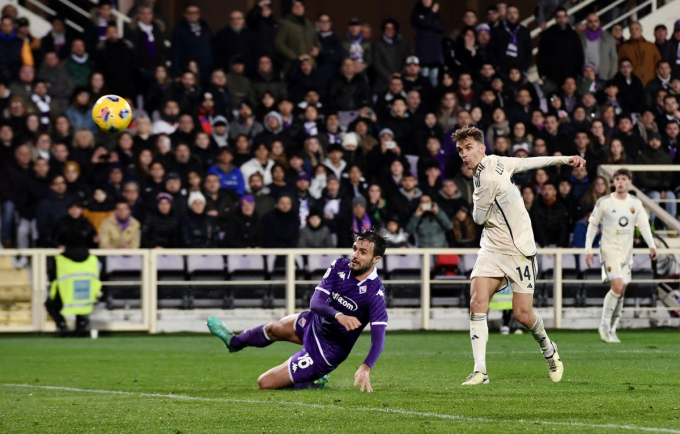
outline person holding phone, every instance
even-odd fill
[[[446,214],[442,212],[437,203],[432,200],[430,196],[426,195],[421,195],[419,205],[406,227],[406,231],[410,234],[417,236],[417,247],[426,248],[441,248],[448,247],[446,232],[453,230],[453,224]]]

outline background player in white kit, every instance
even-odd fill
[[[612,194],[604,196],[598,200],[590,217],[586,238],[586,263],[589,267],[593,261],[592,244],[597,232],[598,225],[602,223],[602,234],[600,246],[601,265],[603,273],[603,280],[610,283],[610,290],[605,297],[599,333],[602,340],[609,343],[621,343],[615,332],[620,319],[624,299],[623,294],[631,279],[632,251],[634,239],[635,225],[639,227],[642,236],[650,249],[650,255],[653,260],[657,260],[657,252],[647,215],[639,198],[628,193],[632,180],[632,174],[626,169],[618,169],[614,175],[614,183],[616,191]]]
[[[492,155],[486,157],[483,133],[475,127],[466,127],[456,131],[453,136],[459,154],[466,166],[474,172],[473,218],[475,223],[484,225],[479,254],[471,275],[470,332],[475,365],[473,372],[462,385],[488,384],[489,380],[486,368],[485,356],[488,337],[487,313],[490,300],[495,292],[499,290],[507,277],[513,291],[513,312],[516,320],[528,328],[539,345],[548,365],[550,377],[555,383],[562,379],[563,367],[556,346],[548,337],[541,318],[534,313],[532,307],[533,292],[536,285],[536,248],[530,219],[518,188],[511,180],[512,174],[539,168],[561,164],[582,167],[586,164],[580,156],[562,157],[511,158]]]

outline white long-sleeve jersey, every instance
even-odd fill
[[[529,257],[536,255],[536,249],[530,217],[525,207],[520,191],[512,181],[511,176],[515,173],[556,165],[569,164],[569,156],[555,157],[514,158],[491,155],[482,159],[474,176],[473,217],[475,223],[484,225],[480,246],[484,249],[493,252],[509,255],[521,255]]]
[[[650,248],[656,248],[650,227],[647,214],[640,199],[629,193],[625,199],[618,199],[613,194],[602,197],[598,200],[590,217],[586,237],[586,245],[587,253],[592,253],[592,244],[597,232],[598,225],[602,223],[602,235],[600,245],[601,252],[611,258],[620,259],[621,263],[629,263],[632,259],[632,251],[634,240],[635,226],[639,227],[642,237]]]

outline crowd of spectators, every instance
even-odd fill
[[[87,245],[100,248],[313,247],[351,246],[353,232],[380,226],[392,247],[477,247],[482,229],[471,220],[473,175],[462,163],[450,138],[455,129],[473,124],[484,131],[488,154],[516,157],[581,154],[587,161],[586,168],[553,167],[515,176],[541,246],[583,242],[579,232],[596,201],[611,190],[605,179],[596,175],[599,164],[678,164],[680,73],[680,20],[673,29],[657,26],[654,42],[644,40],[639,22],[629,23],[630,39],[624,41],[620,24],[605,32],[596,13],[588,14],[585,26],[573,27],[561,2],[539,1],[541,34],[536,63],[542,85],[527,81],[533,41],[515,6],[502,3],[488,7],[484,17],[469,9],[456,29],[447,29],[438,13],[446,4],[417,0],[407,24],[388,18],[375,30],[357,18],[340,24],[323,12],[310,22],[303,1],[284,2],[284,18],[275,20],[270,0],[263,0],[247,12],[232,10],[228,25],[213,32],[194,3],[186,7],[183,19],[171,30],[153,2],[136,5],[121,35],[113,19],[111,0],[100,0],[81,34],[71,31],[62,15],[52,18],[53,29],[41,39],[31,37],[27,21],[6,5],[0,23],[0,196],[4,247]],[[94,124],[89,110],[106,93],[124,96],[134,109],[130,129],[117,135],[104,135]],[[655,199],[675,199],[677,179],[657,171],[637,175],[634,183]],[[415,40],[406,40],[399,31],[404,24],[415,28]],[[668,202],[665,210],[676,216],[676,203]]]

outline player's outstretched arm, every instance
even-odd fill
[[[558,165],[569,165],[572,167],[584,167],[586,162],[584,159],[579,156],[558,156],[554,157],[536,157],[524,158],[500,157],[500,159],[507,170],[512,174]]]
[[[363,364],[359,368],[355,374],[355,381],[354,386],[361,384],[360,390],[363,392],[365,387],[368,393],[374,392],[370,384],[370,372],[381,354],[384,348],[386,328],[386,323],[376,324],[378,323],[371,323],[371,346],[368,354]]]

